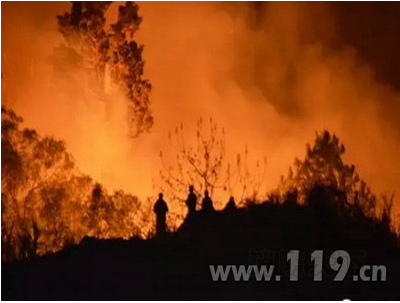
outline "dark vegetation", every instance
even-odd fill
[[[140,236],[145,234],[151,208],[141,204],[137,197],[126,193],[120,190],[109,195],[103,186],[95,182],[88,176],[83,174],[76,168],[73,158],[66,150],[64,142],[53,138],[40,136],[35,130],[21,127],[22,119],[12,111],[2,106],[1,119],[1,146],[2,152],[1,163],[2,167],[1,184],[1,229],[2,261],[10,262],[57,251],[70,244],[77,244],[85,236],[93,236],[99,238],[129,238],[135,235]]]
[[[393,196],[378,199],[356,173],[355,167],[344,163],[342,159],[344,148],[337,138],[326,132],[317,135],[314,145],[308,148],[305,160],[296,160],[287,177],[282,179],[281,186],[264,202],[248,199],[239,208],[233,207],[220,211],[196,212],[186,218],[176,231],[168,233],[162,238],[146,237],[146,228],[154,226],[155,218],[137,198],[119,191],[109,196],[103,187],[82,174],[75,168],[72,157],[67,153],[63,142],[47,137],[42,137],[33,130],[20,127],[21,119],[12,111],[2,107],[2,291],[4,299],[261,299],[399,299],[398,285],[400,281],[400,254],[397,235],[393,231],[392,214]],[[360,259],[349,272],[364,264],[387,266],[387,282],[354,282],[349,278],[343,282],[332,282],[334,272],[324,271],[324,282],[315,283],[310,274],[312,266],[306,257],[297,282],[289,282],[282,271],[282,282],[212,282],[209,265],[231,264],[248,265],[275,264],[280,270],[285,261],[283,253],[296,248],[309,257],[313,250],[322,249],[328,253],[341,248]],[[268,259],[267,251],[276,253],[274,260]]]
[[[342,159],[344,148],[337,138],[326,132],[317,135],[314,145],[307,148],[306,159],[295,161],[294,169],[283,179],[280,187],[264,202],[248,199],[237,208],[233,204],[221,211],[195,212],[186,218],[175,232],[169,232],[163,238],[146,237],[146,229],[150,225],[154,226],[155,218],[135,197],[119,191],[109,196],[103,187],[80,173],[74,166],[72,157],[67,153],[63,142],[47,137],[42,137],[33,130],[20,127],[21,119],[12,111],[2,107],[2,291],[4,299],[261,299],[399,299],[400,270],[398,240],[392,221],[393,196],[378,199],[356,173],[355,167],[344,163]],[[208,265],[253,265],[276,264],[282,277],[282,282],[233,282],[212,282]],[[327,255],[337,249],[346,250],[358,260],[349,270],[349,277],[343,282],[332,282],[334,271],[324,268],[324,282],[313,282],[310,273],[313,268],[308,256],[316,249],[323,249]],[[352,274],[363,264],[387,266],[387,282],[352,282]],[[285,253],[292,249],[299,249],[304,255],[298,282],[288,282],[288,273],[284,271]],[[275,254],[271,260],[269,251]]]
[[[270,201],[228,211],[221,211],[209,214],[198,212],[186,219],[177,232],[160,239],[100,240],[86,237],[79,245],[69,247],[58,253],[15,264],[2,264],[3,299],[143,299],[175,299],[225,299],[237,300],[242,299],[264,300],[273,299],[399,299],[400,267],[396,236],[383,221],[370,218],[352,206],[337,204],[343,197],[333,188],[315,186],[306,197],[303,205],[299,205],[291,194],[282,204]],[[234,282],[232,278],[226,282],[212,282],[208,266],[220,264],[257,265],[276,264],[282,277],[282,282],[258,282],[252,279],[248,282]],[[339,249],[347,250],[353,257],[352,262],[358,256],[360,262],[354,262],[349,271],[350,275],[342,282],[333,282],[334,272],[324,268],[323,282],[313,282],[310,273],[313,269],[308,257],[314,249],[322,249],[327,253]],[[353,282],[351,278],[357,267],[364,264],[381,264],[387,267],[387,282]],[[288,275],[279,264],[284,264],[287,258],[281,253],[296,248],[305,254],[304,265],[300,265],[299,282],[289,282]],[[267,250],[276,254],[272,259],[268,258]]]
[[[355,166],[343,162],[345,149],[337,137],[326,131],[317,134],[313,146],[308,146],[304,160],[297,160],[278,188],[267,195],[261,188],[261,178],[250,172],[246,164],[247,152],[237,160],[236,168],[225,162],[223,132],[211,120],[209,138],[198,130],[196,147],[188,149],[178,141],[178,153],[174,165],[168,165],[162,173],[165,193],[177,200],[167,199],[168,203],[183,203],[188,185],[193,184],[199,199],[204,190],[209,190],[212,198],[214,191],[232,192],[234,182],[242,188],[237,207],[232,206],[222,211],[193,212],[182,221],[166,222],[173,228],[161,238],[151,236],[155,220],[150,203],[141,203],[135,196],[119,191],[109,194],[105,188],[78,170],[63,141],[41,136],[34,130],[21,127],[22,119],[7,107],[2,107],[2,193],[2,299],[100,299],[175,299],[255,299],[400,299],[400,258],[399,241],[392,218],[393,195],[378,198],[356,172]],[[118,21],[105,29],[105,14],[112,2],[73,2],[71,12],[58,16],[58,24],[65,41],[54,53],[55,67],[62,67],[61,75],[78,73],[81,68],[89,72],[89,89],[97,99],[109,102],[121,90],[129,103],[130,137],[136,137],[152,128],[153,120],[149,105],[150,83],[143,78],[142,46],[135,43],[134,36],[141,22],[137,5],[129,2],[119,7]],[[351,265],[349,273],[354,273],[361,264],[387,265],[387,282],[353,282],[350,275],[342,282],[332,282],[334,274],[330,269],[324,269],[323,282],[312,282],[310,253],[318,249],[329,253],[338,249],[346,250],[360,261]],[[212,282],[208,265],[257,265],[274,263],[282,277],[281,282],[233,282]],[[290,282],[282,264],[286,263],[285,252],[298,248],[305,256],[300,269],[299,282]],[[113,87],[105,89],[106,78],[112,79]],[[180,139],[181,128],[174,133]]]
[[[119,190],[109,195],[103,186],[93,181],[89,176],[82,174],[74,164],[72,156],[67,152],[64,142],[53,138],[40,136],[35,130],[22,127],[22,119],[12,111],[2,106],[2,261],[9,262],[55,252],[68,245],[77,244],[86,236],[101,238],[116,238],[147,237],[154,231],[154,221],[151,210],[152,206],[149,201],[143,202],[136,197]],[[281,204],[288,196],[304,205],[306,195],[316,184],[337,191],[336,195],[331,197],[331,205],[337,205],[336,210],[341,213],[347,208],[351,214],[362,213],[371,219],[384,221],[388,228],[395,229],[392,219],[393,196],[378,199],[357,174],[354,166],[345,164],[342,159],[344,147],[334,135],[324,132],[317,135],[314,145],[307,147],[307,154],[304,160],[296,159],[294,169],[290,169],[287,177],[283,178],[280,186],[269,194],[269,200]],[[220,149],[216,148],[211,149],[201,148],[199,152],[194,152],[187,159],[199,159],[186,165],[183,158],[178,166],[185,167],[185,171],[192,169],[198,178],[187,178],[183,175],[170,180],[179,179],[182,184],[195,184],[194,189],[205,188],[216,190],[217,186],[209,181],[208,176],[214,174],[214,179],[224,179],[228,174],[223,176],[208,163],[217,155],[218,162],[223,161]],[[254,197],[262,195],[266,197],[266,192],[260,193],[260,186],[253,186],[251,190],[236,201],[242,206],[263,201]],[[173,216],[169,216],[168,225],[172,231],[180,226],[186,212],[183,200],[166,198],[169,204],[178,204],[184,209],[178,214],[182,219],[178,220]],[[247,179],[248,172],[239,176],[243,182],[238,185],[249,190],[251,184],[257,184]],[[211,139],[202,139],[201,146],[208,146],[217,140],[211,136]],[[182,185],[176,189],[181,196],[185,195]],[[205,174],[196,174],[197,170]]]

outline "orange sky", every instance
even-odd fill
[[[265,185],[269,190],[278,184],[280,175],[286,173],[295,156],[304,157],[306,142],[313,142],[316,130],[328,129],[335,132],[345,144],[347,162],[356,164],[362,177],[379,193],[389,191],[400,192],[400,162],[397,154],[400,149],[400,93],[392,84],[377,79],[374,67],[362,58],[356,48],[339,40],[337,17],[328,4],[278,3],[257,6],[243,3],[172,3],[144,2],[139,4],[143,21],[136,40],[144,44],[145,74],[153,86],[151,100],[156,123],[151,133],[133,141],[127,138],[124,116],[126,108],[123,98],[114,101],[108,119],[104,120],[104,109],[94,101],[88,105],[81,105],[89,96],[73,95],[74,85],[80,85],[79,77],[71,81],[71,86],[60,88],[49,85],[49,57],[62,38],[57,32],[55,15],[68,10],[69,3],[36,3],[32,4],[2,3],[2,97],[2,103],[10,104],[24,117],[27,124],[42,133],[54,135],[65,140],[80,169],[112,189],[122,188],[143,198],[154,194],[153,179],[157,180],[160,163],[158,156],[160,149],[168,153],[167,132],[183,122],[188,134],[194,129],[197,118],[212,116],[220,126],[226,128],[227,150],[229,158],[243,150],[247,144],[253,162],[267,156],[267,174]],[[116,3],[108,15],[109,21],[115,19]]]

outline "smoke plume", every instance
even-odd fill
[[[112,189],[122,188],[144,198],[155,194],[153,184],[160,168],[159,151],[168,152],[167,132],[183,122],[188,134],[193,131],[198,117],[211,117],[226,130],[227,151],[231,156],[247,147],[253,160],[267,157],[266,187],[272,189],[278,184],[280,175],[286,174],[295,157],[302,157],[305,152],[305,143],[313,141],[316,130],[327,129],[337,134],[347,148],[345,161],[355,164],[361,175],[377,193],[392,191],[400,192],[400,162],[397,154],[400,149],[400,93],[394,86],[376,77],[376,71],[359,53],[357,49],[341,40],[339,17],[331,4],[313,3],[185,3],[156,3],[140,2],[140,10],[143,20],[136,39],[144,45],[145,75],[153,84],[152,101],[155,123],[151,133],[133,141],[126,134],[125,105],[123,97],[115,99],[112,108],[106,109],[89,95],[82,96],[78,88],[86,75],[78,75],[69,81],[69,86],[60,88],[51,77],[52,53],[63,39],[57,31],[55,15],[69,10],[69,3],[2,3],[2,100],[25,118],[26,124],[45,134],[50,134],[65,140],[80,169]],[[117,3],[113,5],[107,17],[110,23],[116,19]]]

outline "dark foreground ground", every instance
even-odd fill
[[[227,213],[219,212],[209,215],[199,213],[182,225],[179,231],[162,239],[139,240],[99,240],[86,238],[79,245],[68,248],[58,253],[15,264],[2,264],[2,299],[37,300],[89,300],[249,300],[268,300],[299,299],[320,300],[327,299],[400,300],[400,252],[396,245],[396,237],[385,228],[383,224],[349,212],[341,215],[334,211],[287,203],[280,205],[266,203]],[[274,264],[276,273],[281,275],[281,281],[257,281],[252,275],[248,282],[235,282],[231,275],[226,282],[212,282],[209,266],[219,264],[255,265]],[[347,250],[352,257],[350,268],[343,282],[333,282],[336,272],[329,267],[329,254],[338,249]],[[358,273],[359,267],[366,264],[387,266],[387,282],[353,282],[353,275]],[[291,249],[300,250],[299,277],[297,282],[290,282],[286,254]],[[313,282],[313,266],[310,255],[316,249],[324,249],[323,281]]]

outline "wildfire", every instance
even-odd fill
[[[187,3],[141,3],[137,6],[115,3],[107,9],[106,4],[96,4],[91,12],[96,14],[105,10],[103,18],[95,19],[94,36],[102,38],[93,42],[89,31],[82,30],[86,21],[76,24],[69,3],[48,4],[6,3],[2,6],[3,27],[2,36],[2,103],[24,117],[25,124],[45,136],[49,135],[65,141],[65,148],[72,156],[80,175],[90,176],[92,189],[96,181],[102,184],[103,201],[120,201],[123,194],[129,195],[131,206],[135,204],[132,197],[136,196],[145,210],[140,216],[149,216],[158,191],[170,191],[159,172],[171,172],[171,166],[184,170],[183,162],[198,160],[192,152],[203,145],[196,142],[197,120],[211,117],[221,131],[223,127],[223,162],[219,161],[218,143],[212,153],[216,158],[198,165],[213,165],[221,177],[215,184],[214,198],[217,208],[222,208],[232,194],[242,201],[249,197],[263,199],[280,184],[280,177],[285,175],[294,158],[304,156],[304,142],[313,142],[315,130],[330,129],[346,144],[345,162],[355,164],[359,173],[377,194],[400,189],[400,164],[397,153],[400,147],[397,116],[400,100],[399,92],[376,81],[371,67],[360,59],[356,50],[346,45],[336,48],[333,30],[337,24],[330,4],[269,3],[255,9],[251,4]],[[171,184],[180,197],[168,196],[171,207],[170,225],[177,226],[186,212],[183,202],[188,184],[196,183],[200,195],[211,182],[208,175],[200,183],[193,174],[181,171],[181,185]],[[182,143],[173,146],[167,132],[182,124],[185,134],[183,154]],[[315,16],[322,18],[324,26],[314,27]],[[102,231],[108,236],[117,234],[106,228],[103,223]],[[86,197],[91,196],[91,190],[86,189]],[[120,195],[113,192],[121,189]]]

